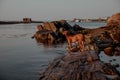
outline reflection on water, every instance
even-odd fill
[[[31,33],[25,33],[23,34],[15,34],[17,35],[12,34],[6,35],[8,34],[2,34],[1,33],[0,38],[5,38],[3,37],[10,38],[14,38],[25,37],[30,34],[33,34]]]
[[[33,30],[35,33],[35,25],[33,26],[34,25],[29,25],[29,27],[26,23],[25,28],[23,25],[19,24],[20,25],[17,24],[15,25],[8,25],[10,26],[6,25],[0,25],[0,38],[14,38],[25,37],[30,34],[33,34]]]
[[[33,39],[31,39],[31,38],[36,31],[36,25],[39,25],[37,24],[14,24],[12,25],[0,25],[0,64],[0,80],[38,80],[39,78],[39,72],[46,68],[48,64],[49,63],[55,58],[59,56],[63,55],[67,53],[66,49],[67,47],[67,43],[61,44],[52,44],[51,46],[50,42],[43,44],[38,41],[37,42]],[[109,61],[111,57],[108,57],[104,56],[104,54],[99,55],[102,56],[103,60],[108,62]],[[114,63],[119,63],[120,65],[119,58],[120,57],[113,57],[111,58],[115,58],[118,60],[111,62]],[[81,24],[80,22],[79,24]]]
[[[0,64],[0,80],[38,80],[39,76],[39,72],[47,67],[48,63],[53,59],[58,56],[64,55],[65,52],[66,54],[66,45],[53,45],[53,47],[47,47],[47,45],[45,46],[39,43],[39,45],[37,44],[36,46],[36,42],[33,38],[32,40],[31,37],[36,31],[36,26],[37,24],[16,24],[14,25],[0,25]]]
[[[53,40],[49,39],[43,40],[39,38],[37,38],[39,39],[35,38],[36,42],[38,45],[39,46],[43,45],[45,49],[46,48],[56,48],[57,46],[55,45],[61,45],[61,48],[64,44],[62,40],[60,43],[60,41],[57,43],[56,44]]]

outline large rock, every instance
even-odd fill
[[[52,63],[50,63],[48,67],[45,71],[41,73],[40,78],[39,80],[116,80],[118,77],[120,80],[119,72],[117,72],[115,68],[109,64],[106,64],[100,61],[98,55],[93,51],[85,51],[80,53],[78,52],[79,53],[74,53],[68,54],[64,56],[54,59]]]
[[[55,34],[57,30],[57,26],[54,26],[56,25],[52,22],[49,23],[49,24],[51,28],[51,29]]]
[[[115,42],[120,43],[120,13],[119,13],[112,15],[107,21],[108,30],[109,29],[111,30],[108,32],[110,32],[112,37]]]
[[[120,27],[120,13],[116,13],[118,14],[113,14],[107,21],[107,25],[110,26],[116,26]]]
[[[91,37],[95,39],[94,41],[99,48],[99,49],[104,50],[105,53],[110,56],[117,55],[117,56],[120,55],[120,49],[119,51],[120,47],[120,13],[119,13],[112,15],[107,21],[107,25],[105,26],[93,29],[89,29],[89,33],[86,35],[90,35],[91,36],[90,39]],[[85,37],[86,39],[85,40],[89,37]]]
[[[49,24],[49,22],[45,22],[43,23],[44,27],[42,27],[46,30],[51,30],[51,28]]]
[[[37,27],[38,31],[39,31],[43,30],[43,26],[41,25],[37,25]]]
[[[120,73],[111,65],[103,62],[99,60],[98,53],[95,52],[97,51],[93,51],[96,49],[96,46],[94,50],[94,44],[97,44],[95,45],[99,47],[97,48],[103,48],[104,52],[109,53],[113,51],[114,49],[114,54],[113,52],[111,56],[116,55],[120,55],[120,22],[120,15],[119,13],[110,17],[107,22],[107,25],[99,28],[93,29],[86,29],[88,33],[86,34],[85,35],[85,45],[87,45],[86,51],[81,52],[77,52],[73,53],[72,52],[64,56],[54,59],[52,63],[50,63],[48,67],[45,71],[40,74],[40,79],[38,80],[120,80]],[[63,20],[61,21],[55,21],[51,23],[46,25],[47,24],[43,25],[49,27],[49,29],[47,28],[44,29],[52,30],[53,32],[62,32],[63,29],[67,30],[71,30],[71,26],[65,21]],[[53,26],[53,29],[50,27]],[[51,35],[50,38],[53,38]],[[58,33],[54,33],[56,34]],[[94,41],[93,39],[94,37]],[[76,31],[76,28],[75,29]]]
[[[65,37],[66,36],[62,35],[61,31],[62,33],[61,29],[64,30],[62,29],[68,30],[66,29],[70,29],[71,26],[64,20],[60,20],[62,21],[56,21],[48,22],[44,22],[43,25],[38,25],[37,28],[38,30],[32,38],[34,38],[38,41],[36,42],[40,42],[42,39],[42,43],[45,39],[45,41],[48,40],[46,41],[50,40],[51,44],[54,43],[60,43],[65,41]]]

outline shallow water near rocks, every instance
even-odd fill
[[[55,58],[66,54],[67,53],[68,53],[66,49],[67,49],[67,43],[54,45],[50,46],[46,46],[42,44],[37,44],[35,40],[30,38],[32,37],[37,30],[36,31],[36,26],[39,24],[14,24],[10,25],[0,25],[0,64],[0,80],[38,80],[39,78],[39,73],[46,68],[49,63]],[[120,64],[119,56],[115,57],[116,56],[111,57],[107,56],[102,52],[100,55],[101,60],[105,62],[110,62],[108,61],[113,60],[109,63],[116,64]],[[104,23],[76,23],[77,24],[84,27],[89,26],[89,28],[95,28],[99,26],[103,26],[106,24]],[[69,23],[72,25],[75,23],[73,23]],[[120,68],[116,68],[119,70],[120,72]]]

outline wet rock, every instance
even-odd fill
[[[113,59],[113,61],[116,61],[116,59]]]
[[[57,32],[57,26],[54,26],[56,25],[52,22],[48,24],[50,25],[52,31],[55,33]]]
[[[79,47],[75,46],[71,47],[73,48],[68,48],[66,49],[70,52],[77,52],[81,49]]]
[[[112,26],[116,27],[116,26],[120,27],[120,13],[115,13],[117,14],[113,14],[107,21],[108,28],[110,26]]]
[[[104,51],[105,54],[109,56],[115,56],[113,55],[117,56],[120,55],[120,46],[119,45],[120,43],[118,39],[116,41],[116,39],[112,37],[110,32],[105,30],[107,28],[103,28],[105,29],[100,32],[99,31],[97,30],[102,30],[100,29],[93,30],[96,31],[98,31],[98,32],[97,33],[92,31],[92,33],[90,33],[90,34],[92,38],[91,42],[95,44],[99,51],[97,52],[102,51]],[[117,36],[120,32],[118,33],[116,33]]]
[[[109,62],[112,62],[112,60],[109,60]]]
[[[40,80],[119,80],[120,78],[120,73],[114,68],[119,66],[118,64],[112,66],[111,64],[103,63],[103,62],[99,60],[98,52],[101,51],[104,51],[106,55],[112,56],[116,55],[120,55],[120,37],[119,39],[120,33],[120,14],[116,14],[114,15],[108,19],[107,24],[108,25],[99,28],[93,29],[83,29],[79,27],[77,26],[79,25],[74,25],[73,29],[66,21],[62,20],[63,21],[54,21],[50,23],[44,23],[45,28],[44,29],[50,30],[55,33],[59,38],[59,34],[63,31],[61,30],[68,30],[74,33],[74,31],[82,33],[85,31],[87,31],[88,32],[84,34],[85,36],[85,46],[86,50],[82,52],[77,52],[78,50],[79,49],[75,47],[71,48],[70,53],[64,56],[54,59],[52,63],[50,63],[47,69],[41,73],[40,78]],[[110,60],[109,62],[115,61],[115,58],[114,60]],[[96,51],[97,49],[98,51],[97,53]],[[52,38],[51,35],[50,38]],[[62,35],[61,37],[63,37]]]
[[[73,27],[68,24],[67,21],[63,20],[57,21],[48,22],[44,22],[43,25],[41,25],[37,26],[38,30],[32,38],[36,37],[35,38],[38,40],[36,41],[40,41],[40,39],[45,40],[45,41],[48,40],[48,42],[55,43],[60,43],[66,41],[66,39],[64,35],[62,35],[62,31],[64,30],[68,30],[71,34],[75,34],[80,33],[84,34],[84,40],[85,50],[94,50],[98,53],[100,53],[100,51],[104,51],[105,54],[109,56],[119,56],[120,54],[120,37],[119,39],[120,33],[120,13],[116,14],[115,14],[108,19],[107,24],[108,25],[104,26],[94,29],[89,29],[83,28],[78,25],[75,24]],[[68,51],[72,51],[75,52],[80,50],[76,50],[79,48],[74,48]]]
[[[110,27],[110,32],[113,39],[115,41],[120,43],[120,37],[119,39],[120,33],[120,13],[116,13],[118,14],[113,14],[107,21],[108,30]]]
[[[114,67],[110,66],[112,65],[105,64],[99,60],[99,56],[94,52],[96,51],[85,51],[83,52],[76,52],[72,54],[68,54],[64,56],[54,59],[52,63],[50,63],[48,67],[45,71],[41,73],[40,78],[39,80],[116,80],[114,79],[119,78],[119,74]],[[114,78],[109,77],[109,76],[115,76]],[[110,75],[108,76],[106,75]]]
[[[43,23],[44,27],[43,26],[44,30],[51,30],[51,28],[49,24],[49,22],[45,22]]]
[[[59,43],[65,41],[66,39],[64,35],[63,36],[61,32],[62,32],[60,29],[64,30],[62,29],[67,30],[68,29],[69,30],[71,26],[64,20],[62,20],[60,21],[46,22],[43,23],[43,25],[38,25],[37,28],[38,31],[34,34],[35,35],[31,37],[34,38],[35,38],[37,42],[41,40],[46,40],[44,41],[49,40],[51,41],[51,44],[55,43]]]
[[[92,39],[91,40],[87,39],[89,40],[86,39],[90,37],[89,36],[85,37],[86,41],[87,42],[91,41],[92,43],[94,42],[98,48],[100,50],[97,52],[104,51],[106,55],[111,56],[115,56],[113,55],[118,56],[120,55],[120,44],[119,46],[120,42],[120,37],[119,39],[120,35],[120,13],[118,13],[113,15],[107,20],[107,25],[105,26],[93,29],[89,29],[89,31],[87,35],[90,35]]]
[[[43,30],[43,26],[42,25],[38,25],[37,27],[38,31],[39,31]]]
[[[120,67],[120,65],[118,64],[114,64],[116,65],[112,65],[115,66],[116,68]]]
[[[112,47],[108,47],[104,49],[104,53],[107,55],[112,56],[114,55],[113,50],[113,48]]]

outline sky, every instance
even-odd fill
[[[41,21],[50,20],[59,20],[63,19],[67,20],[71,20],[75,18],[92,18],[107,17],[112,15],[113,14],[120,12],[120,0],[0,0],[0,20],[11,21],[16,20],[20,21],[21,20],[25,17],[32,18],[32,20],[37,20]]]

